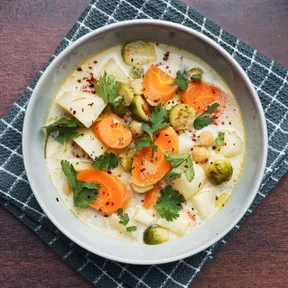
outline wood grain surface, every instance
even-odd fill
[[[224,288],[269,287],[284,288],[288,287],[288,231],[287,227],[288,211],[288,175],[285,175],[261,205],[245,223],[243,227],[236,233],[228,243],[202,271],[193,282],[192,287],[201,288]],[[4,115],[12,103],[44,64],[88,4],[90,0],[0,0],[0,116]],[[4,208],[0,207],[0,288],[13,287],[93,287],[83,277],[75,272],[61,260],[32,232]],[[288,40],[287,36],[288,24],[288,0],[185,0],[186,3],[241,39],[282,64],[288,68]]]

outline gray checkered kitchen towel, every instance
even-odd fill
[[[288,145],[288,72],[276,62],[266,57],[253,48],[242,42],[203,16],[177,0],[93,0],[61,43],[38,76],[30,84],[21,96],[19,100],[15,102],[9,112],[0,121],[0,203],[36,233],[67,263],[98,287],[147,287],[187,287],[206,263],[211,260],[217,251],[222,248],[231,236],[260,203],[288,169],[287,149]],[[122,264],[102,258],[90,253],[73,243],[58,230],[54,226],[43,212],[34,197],[25,174],[21,150],[22,126],[27,103],[36,84],[43,71],[63,49],[83,35],[99,27],[115,22],[137,18],[161,19],[183,24],[203,33],[218,43],[231,54],[245,70],[255,86],[264,108],[268,127],[269,139],[269,147],[268,160],[263,181],[255,200],[246,214],[230,233],[217,243],[204,251],[192,257],[180,261],[162,265],[140,266]]]

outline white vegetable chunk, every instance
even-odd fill
[[[129,82],[127,74],[122,70],[115,60],[116,59],[111,58],[105,65],[102,70],[102,71],[99,76],[103,75],[103,74],[105,70],[108,75],[111,75],[115,77],[115,81],[116,80],[125,84],[129,84],[127,83]]]
[[[132,232],[129,232],[125,229],[130,226],[134,226],[135,224],[136,223],[132,220],[130,220],[128,224],[125,227],[124,225],[119,223],[120,219],[121,220],[117,214],[112,214],[109,219],[109,224],[114,228],[122,233],[123,233],[133,238],[136,238],[137,236],[137,230]]]
[[[78,159],[68,159],[68,160],[73,166],[76,171],[79,172],[79,171],[91,168],[92,161],[88,160],[89,159],[85,160],[81,159],[82,160]]]
[[[107,147],[96,137],[91,129],[81,128],[82,129],[78,129],[78,132],[84,135],[78,137],[74,139],[74,142],[78,145],[93,159],[103,154],[107,149]]]
[[[176,219],[173,221],[168,221],[162,218],[157,221],[157,224],[168,229],[179,236],[183,236],[186,230],[190,223],[191,223],[189,219],[184,216],[180,214],[180,216]]]
[[[141,95],[143,92],[143,83],[142,79],[135,79],[130,82],[130,87],[132,88],[135,95]]]
[[[216,205],[215,207],[216,195],[215,191],[208,189],[204,189],[206,190],[201,191],[194,196],[191,200],[193,206],[199,213],[202,217],[202,218],[206,218],[215,211]]]
[[[206,180],[206,178],[205,173],[203,169],[200,165],[193,163],[195,175],[194,178],[191,182],[189,182],[184,174],[181,175],[181,177],[173,181],[172,184],[173,188],[179,191],[184,197],[187,201],[189,199],[201,189]]]
[[[178,139],[180,140],[178,140],[179,146],[179,154],[190,152],[191,152],[191,148],[193,147],[193,142],[191,138],[187,134],[183,133],[184,134],[179,135]]]
[[[66,92],[61,96],[57,99],[57,103],[65,110],[80,121],[85,127],[89,128],[98,117],[104,109],[106,105],[102,98],[94,94],[88,93],[86,92],[75,91],[71,92]]]
[[[134,219],[140,223],[146,226],[148,226],[152,224],[154,220],[152,214],[151,216],[150,212],[143,208],[139,208],[135,213],[134,215]]]
[[[216,148],[216,152],[226,157],[233,157],[237,155],[242,151],[243,147],[243,142],[239,136],[235,132],[223,131],[225,134],[224,139],[225,145],[220,147],[217,150]]]

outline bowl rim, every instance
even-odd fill
[[[138,19],[134,20],[128,20],[107,25],[96,29],[88,33],[69,45],[58,55],[54,59],[45,70],[41,76],[32,93],[26,110],[23,127],[22,146],[22,150],[24,165],[28,181],[35,197],[40,206],[49,219],[60,231],[72,241],[87,250],[104,258],[120,262],[130,264],[147,265],[168,263],[186,258],[202,251],[213,245],[230,232],[246,213],[257,194],[262,181],[266,165],[268,149],[268,137],[265,117],[262,105],[254,87],[252,83],[238,62],[225,50],[217,43],[204,34],[193,29],[180,24],[162,20],[144,19]],[[128,259],[108,254],[86,244],[76,238],[73,234],[66,230],[50,212],[45,203],[41,200],[41,196],[38,193],[37,185],[34,181],[33,173],[28,160],[28,154],[29,140],[27,136],[29,133],[33,105],[37,98],[36,95],[39,94],[39,88],[52,68],[56,66],[71,50],[80,45],[89,39],[99,34],[107,32],[110,30],[133,25],[160,25],[178,29],[197,37],[210,45],[218,51],[238,72],[247,86],[249,93],[252,97],[256,107],[256,112],[259,116],[262,147],[262,154],[260,168],[255,179],[254,190],[251,190],[247,203],[242,209],[241,213],[220,233],[211,240],[204,243],[196,249],[193,249],[185,253],[163,259],[148,260],[146,259]]]

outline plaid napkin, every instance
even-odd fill
[[[29,85],[18,101],[14,103],[7,115],[0,120],[0,203],[42,238],[62,259],[99,288],[104,287],[147,287],[187,287],[206,263],[212,259],[217,251],[223,247],[234,232],[239,229],[244,221],[260,203],[288,169],[287,149],[288,145],[288,72],[277,63],[241,41],[218,26],[203,16],[177,0],[95,0],[90,4],[61,43],[38,76]],[[255,200],[246,214],[230,233],[217,243],[204,251],[190,258],[168,264],[147,266],[126,265],[105,259],[90,253],[73,243],[58,230],[54,226],[40,208],[32,193],[24,171],[21,148],[22,128],[23,120],[27,103],[40,76],[51,61],[68,45],[85,34],[99,27],[119,21],[136,18],[148,18],[168,20],[182,24],[202,32],[225,48],[242,66],[254,84],[265,110],[269,136],[269,147],[268,160],[263,181]]]

